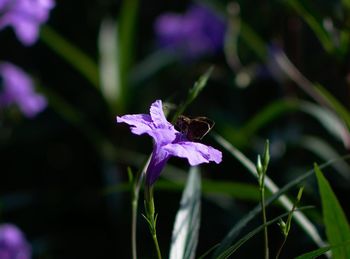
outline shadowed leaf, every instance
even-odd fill
[[[172,236],[170,252],[169,257],[171,259],[191,259],[195,257],[195,252],[198,241],[199,228],[200,224],[200,209],[201,205],[200,201],[201,193],[201,182],[197,167],[192,167],[190,172],[186,186],[184,191],[182,197],[180,204],[180,208],[177,213],[174,225]]]

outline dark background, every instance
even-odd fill
[[[25,119],[15,112],[2,112],[0,136],[1,178],[0,182],[1,222],[10,222],[20,226],[33,247],[33,258],[130,258],[130,196],[128,191],[105,192],[106,187],[128,182],[126,167],[130,165],[136,171],[140,161],[151,152],[151,139],[135,136],[123,125],[116,125],[114,116],[122,114],[112,114],[100,93],[82,76],[40,40],[33,47],[25,48],[19,43],[10,28],[0,32],[0,59],[15,63],[33,76],[40,86],[48,89],[83,114],[86,124],[72,124],[51,106],[33,120]],[[128,103],[126,113],[147,113],[150,104],[157,98],[179,103],[196,80],[213,63],[215,69],[204,91],[189,108],[187,114],[208,116],[216,121],[215,131],[228,138],[227,124],[238,128],[274,100],[290,97],[312,100],[291,81],[278,82],[269,75],[255,77],[249,87],[242,89],[237,87],[234,80],[236,75],[226,63],[224,53],[188,62],[174,62],[132,88],[132,97]],[[315,35],[298,15],[279,1],[240,1],[241,17],[267,42],[277,41],[283,46],[288,56],[307,78],[321,83],[348,108],[349,102],[349,86],[346,80],[348,69],[347,54],[339,58],[325,52]],[[342,155],[348,151],[315,120],[301,113],[292,112],[282,116],[255,133],[253,137],[235,143],[253,162],[263,150],[264,139],[269,138],[276,151],[272,153],[271,165],[268,174],[281,186],[312,167],[314,161],[322,162],[319,157],[300,147],[297,142],[305,134],[321,137]],[[58,1],[47,24],[94,59],[98,59],[97,36],[101,20],[107,16],[118,17],[121,1]],[[203,198],[202,221],[197,256],[221,240],[233,224],[258,203],[225,196],[205,196]],[[166,11],[186,11],[189,1],[141,1],[137,24],[135,44],[136,65],[158,49],[152,28],[156,17]],[[159,190],[155,189],[156,208],[159,214],[158,227],[159,243],[166,259],[168,252],[173,222],[181,196],[181,191]],[[202,169],[202,176],[214,180],[239,181],[256,184],[255,179],[228,153],[223,151],[223,163],[219,165],[205,165]],[[294,224],[282,258],[291,258],[316,247],[298,226]],[[139,258],[154,258],[154,249],[144,219],[140,216],[138,222],[138,246]],[[315,179],[308,179],[304,203],[316,205],[316,210],[309,215],[323,232],[323,227],[320,218],[320,203]],[[235,258],[255,258],[263,252],[263,239],[259,234],[238,251]],[[347,213],[349,209],[346,198],[349,194],[349,184],[329,169],[330,181]],[[92,125],[102,137],[119,150],[118,156],[109,158],[98,147],[90,129],[87,125]],[[337,18],[340,2],[317,1],[319,15]],[[265,65],[246,45],[240,42],[240,54],[244,65]],[[277,226],[271,226],[271,251],[273,255],[282,239]],[[169,163],[185,170],[189,167],[181,159],[171,159]],[[268,216],[278,215],[282,210],[276,205],[269,208]],[[209,135],[204,142],[219,149],[224,150]],[[261,223],[259,218],[250,227]],[[134,151],[136,155],[128,155],[127,151]],[[293,189],[292,195],[296,195],[297,190]],[[223,6],[227,3],[220,1]]]

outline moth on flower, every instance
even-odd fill
[[[191,141],[201,140],[213,127],[215,123],[206,117],[201,117],[189,118],[183,115],[180,115],[177,119],[175,125],[175,129],[186,135],[187,139]]]
[[[125,123],[131,126],[131,132],[137,135],[148,134],[153,138],[154,142],[153,150],[150,162],[146,172],[146,184],[151,185],[156,181],[169,158],[173,156],[177,157],[186,158],[191,166],[198,165],[204,163],[208,163],[212,161],[218,164],[222,161],[222,153],[214,148],[200,143],[191,141],[188,137],[188,131],[178,131],[171,123],[167,121],[162,108],[162,100],[157,100],[151,105],[150,114],[141,114],[118,116],[116,118],[118,123]]]

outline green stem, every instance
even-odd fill
[[[290,230],[292,217],[301,199],[304,187],[301,187],[299,190],[296,201],[293,205],[293,206],[288,216],[285,226],[282,228],[284,236],[284,239],[276,255],[276,259],[278,259],[285,244],[287,240],[289,233]]]
[[[158,259],[162,259],[160,248],[158,242],[156,233],[155,232],[152,236],[154,243],[156,248],[157,254]]]
[[[140,171],[137,175],[135,181],[133,185],[132,200],[132,221],[131,232],[132,252],[132,257],[133,259],[137,259],[137,236],[136,232],[137,226],[137,215],[138,205],[139,193],[143,177],[143,171]]]
[[[161,253],[157,238],[156,231],[156,227],[157,215],[155,214],[155,210],[153,192],[153,186],[151,185],[147,185],[146,183],[145,188],[145,205],[146,215],[145,217],[149,225],[149,229],[151,233],[157,253],[157,257],[158,259],[162,259]]]
[[[137,248],[136,233],[137,217],[138,201],[137,203],[138,197],[137,198],[133,197],[135,198],[132,201],[132,219],[131,234],[132,252],[132,257],[133,259],[137,259]]]
[[[132,217],[131,234],[132,254],[132,259],[137,259],[137,232],[136,234],[137,226],[137,217],[138,205],[139,195],[143,178],[148,167],[150,161],[151,155],[146,162],[142,170],[141,170],[137,173],[135,181],[131,182],[133,183],[132,190]]]
[[[278,259],[285,244],[287,240],[288,235],[287,234],[284,238],[284,239],[276,255],[276,259]]]
[[[261,200],[262,212],[263,224],[265,225],[264,230],[264,243],[265,257],[263,258],[268,259],[269,257],[269,253],[268,238],[267,221],[265,205],[265,194],[264,181],[264,177],[265,173],[264,171],[260,185],[260,194]]]

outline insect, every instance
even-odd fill
[[[175,123],[175,129],[186,135],[187,139],[191,141],[197,141],[202,139],[213,127],[215,123],[211,120],[206,117],[200,117],[190,118],[183,115],[180,115],[177,119]]]

